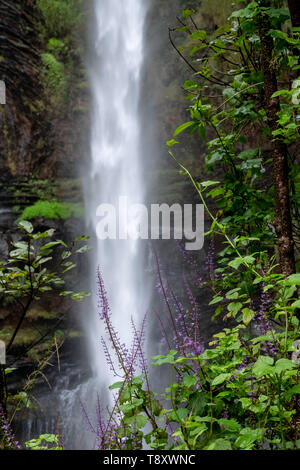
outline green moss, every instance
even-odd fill
[[[19,218],[19,220],[30,220],[39,217],[43,217],[47,219],[60,219],[64,220],[71,217],[80,218],[83,216],[83,208],[81,204],[69,203],[64,203],[56,201],[45,201],[39,200],[33,205],[26,207],[23,212]]]
[[[14,344],[15,347],[27,346],[31,344],[33,342],[38,339],[39,335],[39,333],[31,328],[22,328],[18,333],[15,339]],[[7,325],[0,329],[0,339],[6,343],[8,343],[12,336],[15,330],[15,328]]]
[[[81,16],[80,8],[81,4],[81,0],[38,0],[37,4],[44,20],[46,32],[52,36],[61,37],[71,33],[77,26],[80,20]]]
[[[36,3],[38,24],[37,29],[39,30],[42,47],[41,60],[42,58],[42,69],[41,80],[44,91],[45,99],[48,105],[48,112],[55,116],[66,116],[73,105],[82,94],[80,90],[76,88],[76,83],[81,81],[86,75],[85,69],[80,64],[83,51],[83,43],[82,38],[84,23],[84,19],[87,11],[86,4],[83,0],[37,0]]]
[[[65,71],[64,64],[58,60],[57,61],[56,57],[52,54],[48,52],[41,55],[43,64],[44,82],[44,87],[46,92],[52,103],[58,105],[64,102],[66,97],[67,89],[67,79]]]

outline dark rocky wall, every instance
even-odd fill
[[[32,176],[41,178],[74,177],[77,173],[77,160],[83,158],[84,148],[82,144],[83,136],[87,134],[88,119],[87,108],[87,95],[85,91],[73,98],[64,109],[58,110],[51,109],[51,105],[44,91],[43,84],[41,54],[43,50],[39,31],[41,19],[34,0],[0,0],[0,79],[5,81],[7,90],[7,105],[0,105],[0,179],[21,178]]]

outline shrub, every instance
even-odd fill
[[[80,1],[76,0],[38,0],[38,7],[42,14],[48,34],[52,36],[60,37],[65,35],[71,32],[76,26],[80,17],[80,13],[79,9]]]
[[[60,219],[64,220],[70,217],[74,217],[79,218],[83,216],[83,210],[81,204],[69,203],[64,203],[56,201],[46,201],[38,200],[35,204],[24,209],[22,214],[19,219],[22,220],[30,220],[39,217],[43,217],[49,219]]]

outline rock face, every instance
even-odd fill
[[[6,82],[7,104],[0,107],[0,157],[1,177],[8,178],[29,174],[33,169],[36,160],[35,149],[42,132],[33,116],[36,112],[35,105],[42,92],[39,80],[39,64],[40,60],[38,35],[34,27],[34,15],[32,1],[0,1],[0,37],[1,41],[0,52],[0,78]]]
[[[6,179],[34,176],[41,178],[71,177],[76,174],[76,160],[81,155],[78,150],[79,140],[83,134],[78,130],[86,128],[87,120],[86,106],[78,105],[79,96],[67,109],[62,109],[60,113],[54,114],[43,88],[41,51],[42,46],[39,34],[39,23],[41,19],[34,0],[1,0],[0,5],[0,80],[5,81],[7,93],[7,105],[0,105],[0,157],[1,179]]]

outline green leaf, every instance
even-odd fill
[[[191,386],[195,386],[197,382],[197,381],[196,377],[188,375],[185,375],[183,380],[183,384],[187,387],[190,388]]]
[[[274,368],[274,372],[280,374],[282,371],[294,369],[295,365],[291,360],[284,358],[282,358],[277,361]]]
[[[223,160],[224,156],[224,154],[222,151],[216,150],[217,151],[210,152],[206,157],[206,161],[207,165],[212,165],[217,162]]]
[[[241,257],[237,257],[239,258],[236,258],[228,263],[229,266],[237,270],[240,266],[242,263],[243,265],[243,259]]]
[[[209,305],[212,305],[217,303],[223,300],[223,297],[219,296],[215,297],[214,297],[212,301],[209,302]]]
[[[175,350],[170,350],[167,355],[152,356],[152,360],[156,361],[153,364],[154,367],[157,366],[164,364],[174,364],[175,362],[175,356],[177,353],[177,351]]]
[[[191,34],[191,38],[196,40],[200,40],[202,41],[206,39],[207,35],[206,31],[204,30],[197,30],[197,31]]]
[[[81,292],[79,293],[75,293],[71,294],[71,298],[74,300],[79,301],[83,300],[85,297],[89,297],[91,294],[88,292]]]
[[[284,286],[285,285],[300,285],[300,273],[290,275],[286,280],[283,281]]]
[[[250,323],[254,316],[255,315],[253,311],[248,308],[243,308],[245,309],[242,309],[243,318],[243,322],[246,326]]]
[[[195,11],[194,9],[184,9],[182,12],[182,16],[183,18],[187,18],[196,12]]]
[[[277,39],[281,39],[287,42],[288,43],[299,47],[299,40],[297,39],[290,38],[287,34],[282,31],[278,30],[270,30],[269,33],[272,37]]]
[[[180,143],[174,139],[167,141],[166,144],[169,148],[170,147],[175,146],[173,145]]]
[[[24,230],[28,233],[32,233],[33,231],[33,226],[29,221],[23,220],[18,223],[18,227]]]
[[[83,246],[75,251],[77,252],[75,253],[81,254],[85,253],[91,250],[91,247],[88,245],[84,245],[86,246]]]
[[[296,394],[300,394],[300,384],[298,384],[287,390],[287,392],[285,394],[285,398],[288,402],[292,396]]]
[[[175,131],[173,135],[173,137],[175,137],[183,131],[188,128],[192,126],[195,123],[192,121],[188,121],[190,122],[187,122],[179,126]]]
[[[59,241],[56,241],[48,243],[44,245],[40,248],[41,251],[50,249],[51,248],[58,245],[62,245],[62,243],[59,239]]]
[[[256,362],[253,366],[253,372],[256,376],[258,378],[262,377],[262,376],[270,374],[272,375],[274,372],[274,366],[273,368],[274,359],[268,356],[259,356],[258,360]]]
[[[247,450],[252,448],[255,442],[261,440],[262,429],[256,429],[246,428],[242,430],[241,429],[240,436],[236,439],[235,444],[238,448]]]
[[[232,447],[230,441],[222,438],[218,438],[220,439],[217,439],[213,442],[207,447],[206,446],[206,450],[232,450]]]
[[[200,183],[202,187],[206,188],[210,186],[215,185],[221,183],[218,181],[205,181]]]
[[[252,160],[258,154],[258,150],[257,148],[255,149],[251,149],[245,150],[239,153],[238,158],[246,160],[250,159]]]
[[[188,80],[186,81],[185,81],[184,85],[184,89],[189,90],[196,90],[198,87],[198,83],[192,80]]]
[[[232,289],[226,293],[226,298],[231,300],[235,300],[239,298],[239,291],[242,289],[240,288],[236,288]]]
[[[88,241],[90,238],[90,236],[83,236],[75,238],[75,242],[86,241]]]
[[[116,382],[108,387],[110,388],[108,389],[112,390],[121,388],[123,386],[124,382],[122,382],[118,381],[120,382]]]
[[[145,427],[148,421],[148,418],[146,416],[140,415],[138,415],[133,418],[133,425],[137,427],[139,429],[141,429]]]
[[[214,378],[214,380],[212,382],[212,386],[215,386],[225,382],[226,381],[230,379],[231,375],[230,373],[223,373]]]
[[[255,262],[255,258],[254,258],[251,256],[245,256],[243,257],[238,257],[228,263],[229,265],[235,269],[237,269],[239,268],[241,264],[252,264]]]
[[[6,375],[7,375],[15,371],[16,370],[18,369],[16,368],[7,368],[4,370],[5,374]]]
[[[228,310],[233,313],[234,316],[236,316],[238,312],[239,312],[242,307],[243,306],[241,302],[231,302],[227,307]]]
[[[185,408],[179,408],[175,410],[174,410],[170,413],[168,417],[171,421],[178,422],[180,423],[181,421],[185,420],[188,414],[188,410]]]
[[[143,404],[143,400],[142,398],[138,399],[136,398],[132,400],[132,403],[130,403],[122,405],[119,406],[120,410],[125,414],[129,413],[134,410],[136,409]]]
[[[241,429],[241,425],[234,419],[223,419],[223,418],[218,420],[218,424],[223,427],[227,430],[234,432],[239,432]]]

